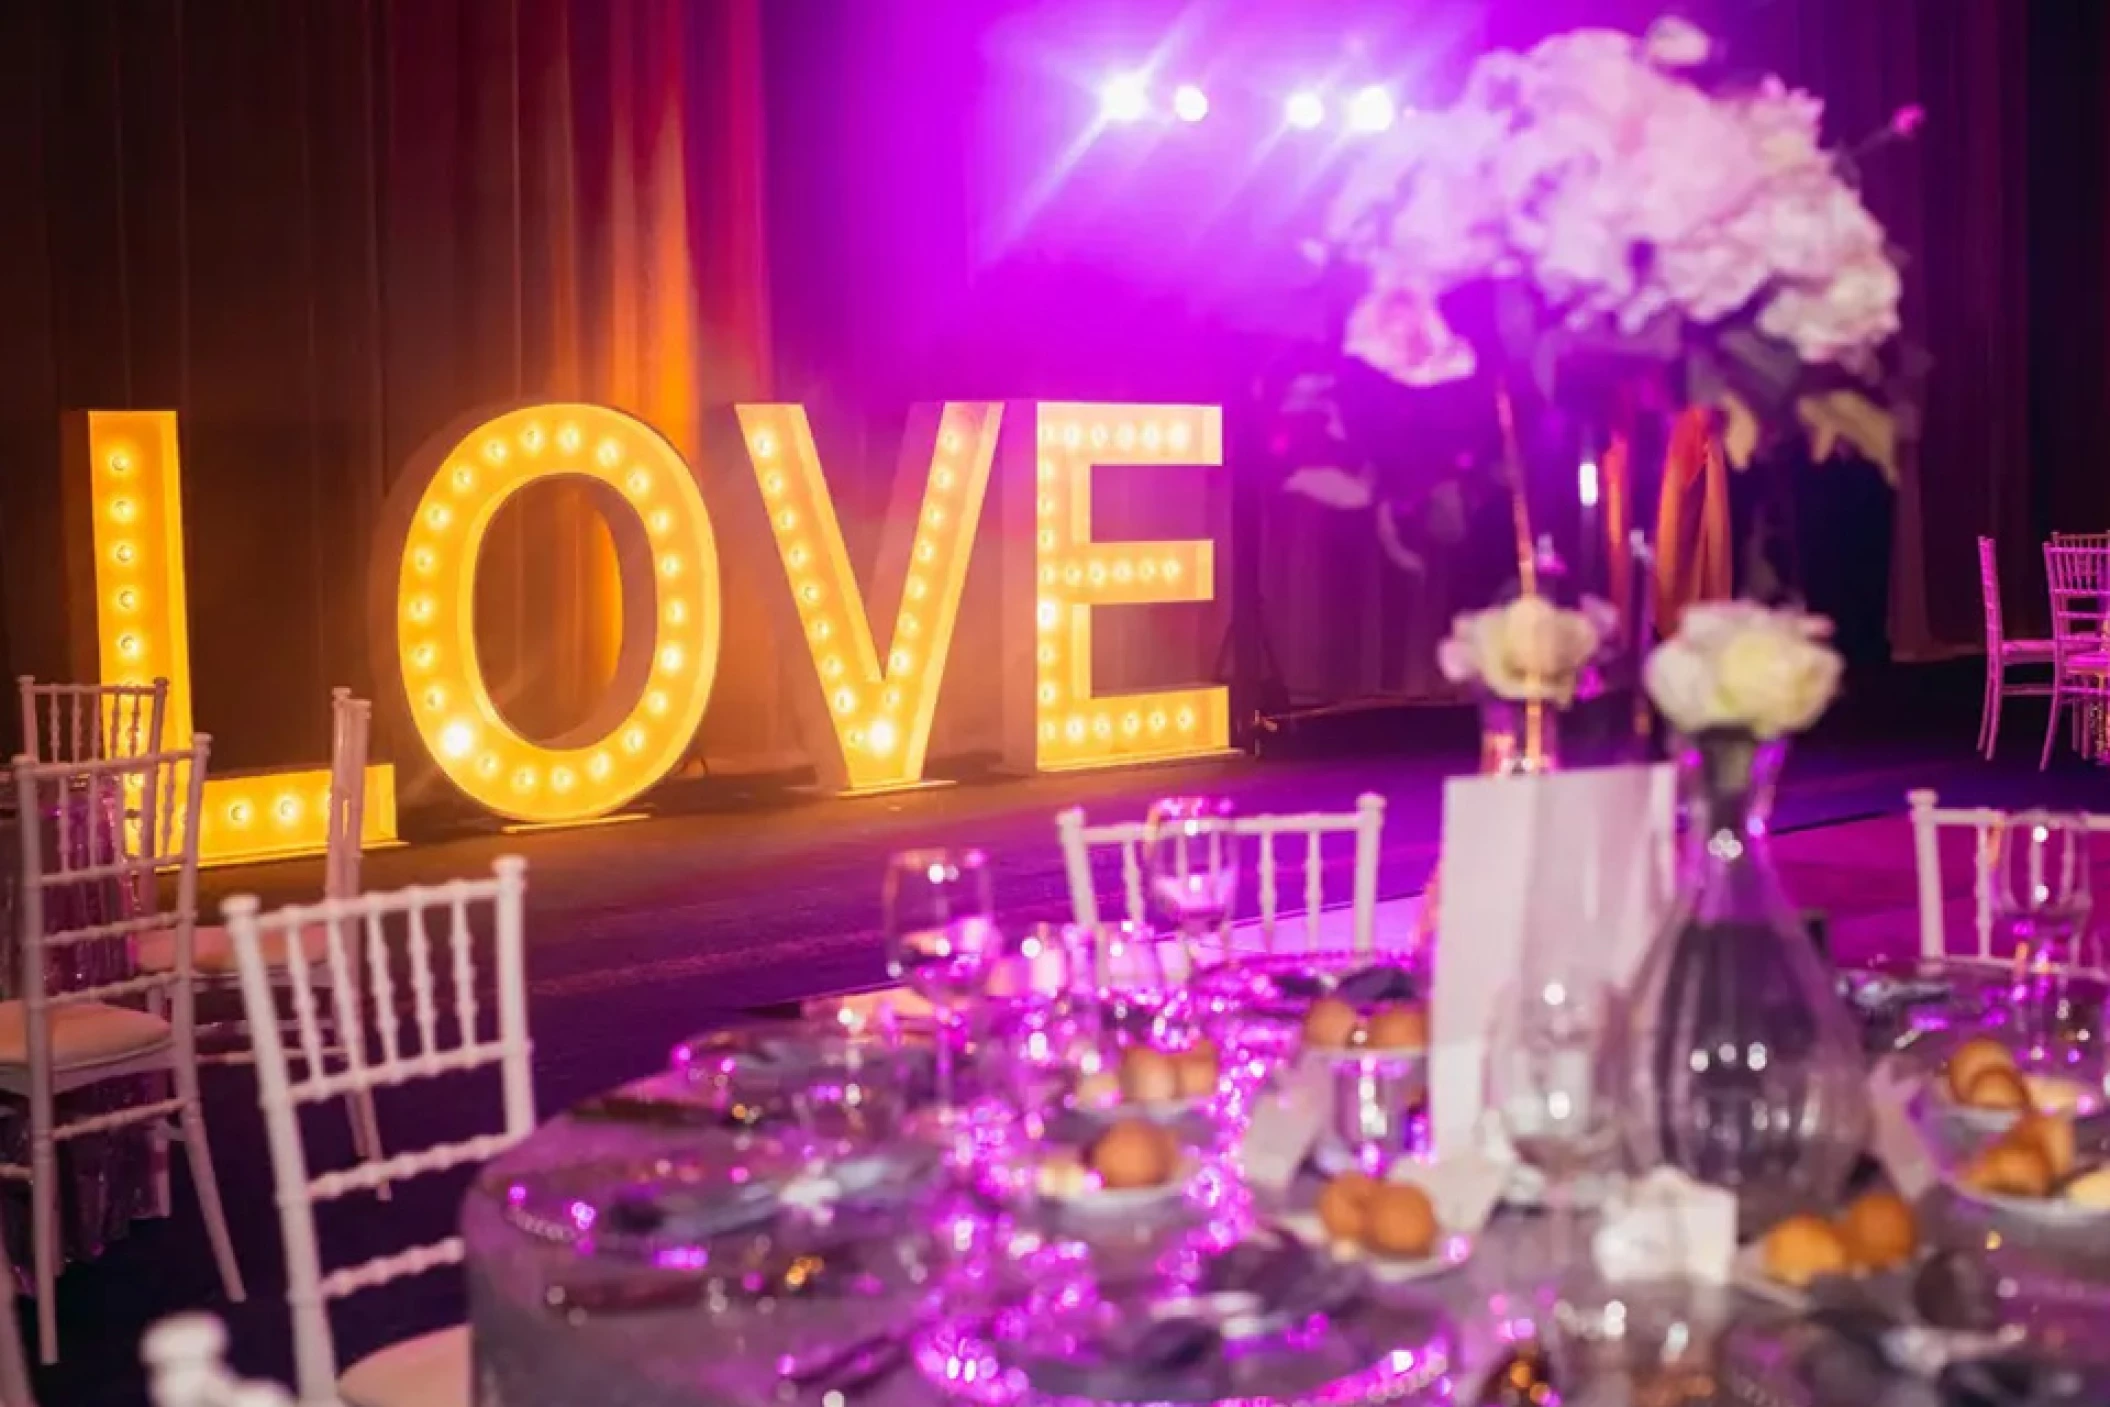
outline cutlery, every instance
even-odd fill
[[[722,1109],[686,1101],[615,1093],[598,1096],[575,1106],[571,1112],[573,1118],[589,1122],[627,1124],[650,1127],[679,1128],[751,1128],[763,1121],[766,1112],[759,1106],[747,1103],[735,1103]]]

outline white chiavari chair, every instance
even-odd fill
[[[161,751],[168,685],[164,677],[145,685],[40,683],[30,675],[19,676],[23,737],[22,753],[33,762],[73,762],[154,754]]]
[[[2003,968],[2009,965],[2009,955],[1993,953],[1995,867],[1998,860],[2000,831],[2021,814],[1988,807],[1942,808],[1935,790],[1920,789],[1907,793],[1913,831],[1921,955],[1926,959],[1960,958]],[[1973,867],[1972,901],[1973,947],[1959,955],[1948,950],[1940,840],[1944,830],[1969,834]],[[2090,837],[2110,832],[2110,815],[2083,814]],[[2079,963],[2075,969],[2097,974],[2098,963]],[[2070,857],[2077,863],[2086,864],[2089,856]]]
[[[359,894],[365,777],[371,726],[371,704],[340,686],[332,695],[332,746],[323,898],[350,899]],[[232,943],[225,926],[201,924],[196,927],[193,946],[193,978],[200,995],[240,995],[240,981]],[[382,1152],[370,1090],[357,1090],[346,1095],[356,1153],[363,1158],[376,1157]],[[199,1058],[205,1064],[248,1064],[254,1060],[254,1047],[235,1022],[209,1028],[217,1043],[201,1050]],[[327,934],[318,926],[303,933],[296,953],[274,952],[273,957],[296,958],[307,968],[307,981],[317,990],[327,990],[333,977],[326,962]],[[139,945],[139,964],[146,970],[166,970],[174,958],[172,934],[144,934]],[[323,1057],[342,1062],[346,1042],[359,1034],[334,1031]],[[281,992],[290,991],[290,974],[282,967],[274,974]],[[361,1009],[355,998],[351,1010]]]
[[[2044,552],[2053,623],[2053,684],[2047,729],[2040,757],[2040,770],[2048,767],[2062,711],[2077,708],[2082,717],[2092,722],[2110,699],[2110,550],[2047,545]],[[2084,756],[2093,750],[2095,728],[2082,728],[2079,743]]]
[[[224,1364],[228,1333],[220,1320],[209,1314],[193,1313],[172,1316],[151,1326],[142,1340],[141,1355],[148,1372],[151,1407],[293,1407],[292,1397],[277,1383],[241,1380]]]
[[[0,1244],[0,1407],[37,1407],[30,1383],[27,1362],[14,1303],[17,1293],[13,1266],[4,1246]]]
[[[1996,749],[2003,698],[2010,696],[2047,696],[2053,691],[2049,680],[2010,683],[2008,669],[2018,666],[2050,666],[2054,657],[2053,643],[2050,639],[2011,638],[2006,634],[1994,539],[1982,535],[1978,540],[1981,592],[1984,615],[1986,675],[1978,741],[1979,750],[1990,760]]]
[[[1261,943],[1266,951],[1276,951],[1284,924],[1281,863],[1275,850],[1278,838],[1304,838],[1301,926],[1304,945],[1319,948],[1323,913],[1341,906],[1327,903],[1322,846],[1325,836],[1347,834],[1355,840],[1349,938],[1356,954],[1370,954],[1375,948],[1378,867],[1386,802],[1382,796],[1366,792],[1348,812],[1236,816],[1229,827],[1235,836],[1252,839],[1257,858],[1242,870],[1253,877]],[[1070,808],[1056,817],[1074,916],[1078,924],[1094,929],[1102,922],[1092,859],[1095,853],[1117,851],[1125,920],[1139,930],[1148,927],[1142,852],[1148,829],[1143,821],[1089,825],[1082,808]]]
[[[14,771],[20,815],[21,879],[17,897],[19,996],[0,1004],[0,1091],[27,1099],[30,1111],[31,1164],[0,1166],[0,1177],[28,1181],[32,1205],[33,1257],[42,1362],[58,1360],[54,1284],[59,1264],[57,1147],[70,1138],[144,1123],[165,1143],[167,1116],[176,1115],[223,1288],[238,1303],[245,1295],[228,1234],[199,1098],[190,945],[196,912],[199,819],[210,737],[199,733],[187,749],[127,758],[39,764],[18,758]],[[174,967],[71,990],[51,991],[49,958],[54,951],[103,940],[134,942],[144,932],[174,933]],[[158,1073],[170,1075],[176,1093],[170,1098],[61,1122],[54,1107],[58,1095],[117,1078]],[[77,896],[91,888],[131,898],[115,919],[83,910]],[[127,818],[122,826],[98,826],[91,815],[103,796]],[[167,1202],[165,1158],[156,1157],[162,1206]],[[76,798],[88,797],[90,819],[74,820]],[[55,843],[46,854],[43,818],[49,815]],[[161,1004],[159,1011],[118,1004],[130,999]]]
[[[2054,532],[2049,535],[2053,546],[2070,547],[2101,551],[2110,551],[2110,532]]]
[[[232,897],[222,906],[235,947],[256,1060],[286,1253],[299,1399],[303,1406],[428,1407],[470,1400],[470,1359],[467,1329],[459,1325],[399,1342],[362,1359],[339,1377],[328,1313],[329,1301],[462,1260],[463,1244],[457,1235],[323,1272],[314,1204],[488,1159],[527,1135],[535,1123],[523,958],[524,859],[502,856],[488,879],[376,893],[260,914],[254,896]],[[495,1066],[500,1071],[500,1130],[361,1161],[350,1168],[310,1177],[298,1114],[301,1106],[381,1087]],[[274,949],[300,943],[302,934],[319,925],[326,934],[336,1029],[364,1029],[364,1018],[351,1007],[362,991],[371,997],[379,1058],[352,1042],[343,1069],[329,1070],[321,1057],[327,1027],[303,963],[291,963],[293,1023],[301,1063],[297,1076],[277,1018]],[[497,995],[495,1036],[481,1029],[473,915],[490,914]],[[407,969],[412,1026],[407,1041],[397,1003],[397,970]],[[435,973],[434,919],[444,927],[446,971]],[[442,1013],[441,974],[452,990]]]

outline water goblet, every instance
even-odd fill
[[[984,992],[989,964],[996,955],[997,932],[991,917],[991,884],[986,858],[980,850],[957,852],[931,849],[902,852],[890,858],[882,891],[888,974],[930,1002],[935,1022],[937,1112],[946,1123],[956,1116],[955,1056],[972,1003]]]
[[[1618,1144],[1620,1083],[1616,1075],[1615,998],[1608,984],[1585,975],[1526,975],[1509,1014],[1512,1027],[1491,1042],[1487,1071],[1489,1100],[1521,1162],[1537,1171],[1544,1181],[1554,1264],[1565,1268],[1576,1261],[1574,1179],[1603,1165]]]
[[[1238,879],[1237,837],[1233,828],[1233,808],[1226,799],[1203,797],[1174,797],[1156,801],[1146,814],[1144,843],[1147,880],[1152,901],[1177,932],[1191,977],[1198,949],[1213,946],[1212,958],[1228,958],[1228,924],[1235,904]]]
[[[2089,831],[2086,818],[2031,811],[2009,817],[1992,835],[1988,901],[1993,932],[2009,948],[2013,974],[2012,999],[2025,1059],[2043,1067],[2081,1064],[2094,1042],[2100,1011],[2090,1011],[2069,978],[2076,966],[2092,966],[2094,957],[2088,934],[2092,903],[2089,869]]]

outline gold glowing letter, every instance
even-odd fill
[[[547,404],[500,413],[423,459],[406,481],[397,532],[384,546],[386,571],[376,585],[392,608],[395,640],[410,719],[441,769],[465,794],[499,815],[536,823],[579,822],[609,813],[654,784],[681,760],[700,724],[711,693],[721,635],[720,570],[710,518],[696,481],[679,452],[645,424],[619,411],[587,404]],[[562,478],[589,484],[607,520],[621,572],[624,630],[613,681],[600,709],[573,733],[544,745],[525,738],[505,720],[486,689],[478,661],[474,615],[477,564],[483,540],[499,507],[532,482]]]
[[[1024,753],[1029,728],[1031,755],[1038,770],[1083,769],[1206,754],[1229,746],[1227,691],[1210,686],[1105,698],[1094,695],[1092,679],[1092,611],[1103,606],[1209,601],[1214,595],[1214,553],[1211,541],[1101,543],[1092,538],[1092,471],[1096,465],[1221,465],[1220,407],[1035,403],[1033,442],[1018,447],[1017,458],[1034,462],[1030,500],[1020,484],[1005,484],[1012,510],[1010,610],[1033,616],[1035,666],[1030,704],[1007,707],[1013,753]],[[1030,583],[1018,567],[1030,560]],[[1031,530],[1030,551],[1021,539]]]
[[[89,485],[99,676],[105,683],[132,684],[168,679],[163,748],[187,747],[193,735],[191,672],[188,647],[177,413],[172,411],[93,411],[80,414],[68,434],[69,461],[68,480]],[[208,776],[199,837],[201,862],[225,863],[323,852],[327,841],[329,771],[325,769]],[[394,773],[390,766],[376,765],[367,771],[363,839],[368,845],[395,839]]]
[[[743,405],[736,408],[818,685],[801,712],[809,720],[810,747],[824,785],[858,794],[895,789],[921,782],[930,732],[991,469],[1001,417],[1000,404],[947,404],[912,416],[871,595],[876,598],[899,582],[899,606],[885,659],[879,654],[866,597],[853,573],[804,408],[794,405]],[[935,442],[926,468],[916,462],[925,427]]]

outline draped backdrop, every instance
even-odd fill
[[[754,488],[744,465],[708,453],[725,402],[767,395],[809,403],[855,560],[867,564],[910,401],[945,398],[1219,399],[1228,406],[1232,464],[1198,480],[1110,477],[1100,507],[1106,536],[1226,534],[1225,486],[1256,474],[1247,392],[1285,339],[1323,340],[1323,318],[1275,278],[1294,253],[1310,162],[1285,141],[1259,151],[1086,139],[1099,78],[1142,53],[1174,54],[1215,89],[1271,93],[1338,60],[1346,33],[1401,74],[1408,101],[1441,104],[1476,52],[1589,22],[1635,27],[1676,8],[1727,37],[1739,59],[1823,94],[1830,137],[1852,144],[1909,102],[1928,110],[1921,135],[1864,163],[1869,202],[1907,252],[1907,329],[1926,350],[1924,409],[1893,489],[1863,467],[1803,467],[1793,473],[1794,570],[1813,604],[1852,622],[1861,654],[1939,655],[1978,638],[1973,536],[1997,536],[2013,617],[2041,626],[2039,541],[2051,528],[2110,529],[2110,91],[2110,6],[2091,0],[617,0],[18,0],[0,7],[0,639],[5,672],[78,677],[93,667],[72,653],[91,603],[64,599],[58,417],[69,408],[167,407],[181,411],[196,716],[228,768],[320,762],[329,685],[373,689],[363,596],[378,507],[414,449],[467,410],[529,397],[605,400],[656,424],[692,459],[715,506]],[[1431,689],[1433,638],[1486,588],[1442,559],[1414,580],[1383,559],[1369,522],[1290,498],[1268,482],[1220,558],[1243,562],[1291,695],[1317,701]],[[527,732],[553,734],[582,715],[610,669],[618,624],[606,532],[581,502],[555,487],[525,493],[501,524],[481,577],[484,665],[495,695]],[[734,608],[699,763],[795,766],[782,671],[806,665],[769,638],[765,611]],[[1109,688],[1207,678],[1224,635],[1221,604],[1110,614],[1097,653]],[[768,546],[718,514],[734,606],[784,586]],[[952,688],[941,703],[934,757],[975,750],[990,734],[984,689]],[[969,675],[996,625],[980,553],[953,661]],[[1620,505],[1631,522],[1655,522],[1653,501]],[[377,754],[414,765],[400,738]]]
[[[769,353],[762,187],[761,41],[758,0],[339,0],[248,5],[206,0],[26,0],[0,10],[0,394],[0,583],[8,671],[77,678],[89,671],[68,649],[91,602],[64,600],[59,555],[59,413],[70,408],[170,408],[180,411],[196,717],[227,767],[325,759],[329,686],[372,688],[364,601],[370,539],[380,503],[416,446],[469,410],[527,397],[601,400],[642,416],[701,464],[703,407],[766,392]],[[619,609],[606,530],[568,489],[528,490],[501,516],[480,578],[481,653],[494,696],[527,732],[553,733],[581,715],[611,668]],[[718,747],[766,746],[776,711],[728,676],[712,720]],[[728,613],[728,650],[766,649],[750,618]]]

